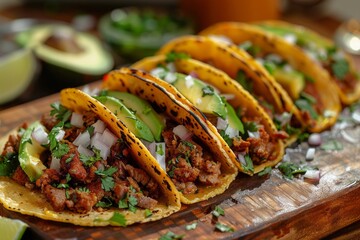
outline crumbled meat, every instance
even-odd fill
[[[61,177],[57,170],[53,169],[45,169],[43,172],[43,173],[40,178],[36,180],[36,186],[42,188],[40,189],[44,189],[46,185],[49,185],[53,183],[54,182],[59,183],[61,179]]]
[[[70,210],[80,213],[85,213],[90,211],[96,203],[97,203],[98,199],[95,193],[91,192],[87,192],[76,190],[71,193],[70,194],[69,200],[66,201],[68,202],[70,201],[74,203],[70,205],[67,203]]]
[[[196,193],[198,190],[197,186],[192,182],[188,182],[184,183],[185,182],[179,182],[174,179],[173,181],[177,189],[184,194],[189,194]]]
[[[68,153],[67,153],[61,157],[60,161],[60,165],[62,170],[69,173],[71,177],[75,180],[83,182],[86,178],[87,176],[87,172],[83,164],[80,159],[80,155],[75,145],[71,143],[66,141],[69,147],[69,149]],[[69,161],[67,160],[72,159]]]
[[[66,196],[65,189],[59,189],[54,187],[50,185],[45,185],[42,192],[46,197],[54,209],[56,211],[60,211],[64,210],[65,206]]]
[[[20,166],[18,166],[14,172],[12,176],[12,179],[16,181],[19,184],[24,186],[28,186],[32,188],[32,185],[29,178]]]
[[[48,112],[47,114],[42,115],[40,122],[49,132],[59,121],[56,118],[55,116],[51,116]]]
[[[146,209],[152,209],[156,207],[157,201],[140,193],[135,193],[134,196],[137,200],[137,206]]]
[[[250,145],[250,142],[248,141],[246,141],[241,138],[234,138],[233,141],[232,149],[236,152],[248,152],[248,149]]]
[[[249,153],[252,160],[254,164],[259,164],[265,161],[270,160],[271,153],[274,152],[274,144],[270,141],[270,137],[267,133],[263,127],[262,127],[258,129],[260,136],[259,138],[248,138],[248,140],[251,144],[249,148]]]
[[[116,202],[118,202],[125,197],[127,193],[129,190],[129,185],[127,181],[116,181],[113,190],[113,195]]]

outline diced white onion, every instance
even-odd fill
[[[98,120],[93,124],[92,125],[94,128],[94,133],[103,133],[106,127],[105,123],[103,121],[99,120]]]
[[[305,158],[306,160],[310,161],[314,159],[315,155],[315,148],[309,148],[307,151]]]
[[[97,132],[97,133],[94,134],[91,138],[90,142],[90,146],[92,147],[94,146],[94,142],[99,141],[100,141],[102,137],[102,133]]]
[[[330,118],[336,116],[336,112],[329,110],[325,110],[323,114],[325,116],[323,117]]]
[[[185,84],[187,88],[191,88],[194,84],[194,79],[191,75],[187,75],[185,78],[186,82],[185,80]]]
[[[294,71],[293,67],[289,64],[285,64],[283,67],[283,71],[287,73],[289,73],[294,72]]]
[[[172,62],[171,62],[167,64],[166,67],[168,70],[169,71],[175,73],[173,72],[177,72],[175,64]]]
[[[177,78],[176,74],[172,72],[168,72],[165,77],[164,80],[169,83],[171,84],[172,83],[176,81],[177,79]]]
[[[199,97],[196,101],[196,104],[201,104],[202,103],[202,99],[200,98]]]
[[[277,54],[268,54],[266,57],[266,59],[275,63],[281,63],[282,61],[282,57]]]
[[[101,139],[101,141],[109,147],[110,147],[116,142],[118,138],[108,129],[106,128],[103,133]]]
[[[184,140],[189,139],[192,135],[192,134],[186,127],[182,125],[179,125],[173,128],[173,133],[180,137],[180,139]]]
[[[242,165],[246,166],[245,153],[246,152],[240,152],[242,153],[238,153],[237,158]]]
[[[150,152],[158,162],[161,167],[164,171],[166,171],[165,154],[165,142],[155,143],[157,142],[153,142],[148,145],[148,148]],[[160,148],[162,149],[162,154],[159,153],[161,152],[157,150]]]
[[[305,178],[315,180],[320,180],[321,173],[320,175],[320,170],[315,170],[309,169],[311,170],[307,170],[305,174],[302,176]]]
[[[79,153],[82,154],[86,156],[94,156],[94,152],[87,148],[81,145],[79,147],[78,145],[78,149],[77,147]]]
[[[55,157],[52,157],[50,167],[50,169],[54,169],[58,171],[59,173],[60,169],[60,159]]]
[[[58,141],[62,140],[65,135],[65,131],[61,129],[60,129],[58,133],[55,137],[56,140]]]
[[[106,160],[110,153],[110,148],[104,143],[99,140],[96,140],[95,142],[94,140],[93,147],[100,151],[100,155],[102,159]]]
[[[228,125],[228,122],[225,118],[225,120],[219,117],[217,119],[217,124],[216,128],[219,130],[224,130],[226,129]]]
[[[166,71],[162,68],[156,68],[150,71],[151,76],[152,75],[158,77],[162,76],[165,72]]]
[[[233,128],[229,126],[228,126],[225,131],[225,133],[230,139],[231,137],[231,139],[239,136],[239,132],[238,130]]]
[[[91,96],[97,96],[99,93],[100,89],[96,87],[92,89],[88,86],[90,85],[85,85],[82,89],[82,91]]]
[[[49,134],[45,132],[44,128],[40,127],[36,128],[32,133],[32,138],[40,144],[42,145],[43,144],[48,144],[49,142],[48,135]]]
[[[91,139],[90,140],[90,135],[88,131],[86,131],[84,132],[79,134],[73,142],[74,145],[79,146],[81,145],[85,147],[89,146]]]
[[[354,111],[351,116],[353,120],[357,123],[360,123],[360,109],[358,109]]]
[[[291,44],[295,44],[297,40],[297,37],[293,34],[286,34],[283,38],[285,41]]]
[[[283,126],[290,122],[292,115],[293,114],[286,112],[281,113],[283,114],[275,114],[275,118],[279,123],[280,121],[280,125]]]
[[[232,40],[229,38],[223,35],[209,35],[210,38],[215,41],[221,43],[225,43],[227,44],[232,43]]]
[[[83,119],[83,115],[75,112],[73,112],[71,116],[70,122],[71,124],[72,125],[76,127],[80,128],[82,127],[84,122]]]
[[[360,141],[360,137],[355,137],[349,134],[350,133],[345,130],[341,130],[341,134],[343,138],[347,141],[351,143],[359,143]]]
[[[313,133],[309,136],[308,140],[308,144],[311,146],[317,146],[321,145],[322,141],[321,135],[318,133]]]
[[[248,133],[249,137],[254,138],[260,138],[260,134],[257,130],[257,132],[252,132],[248,131]]]
[[[256,58],[256,60],[255,58],[256,62],[260,64],[260,65],[264,65],[264,60],[261,58]]]
[[[307,55],[308,56],[313,60],[318,61],[318,57],[317,56],[313,51],[307,51],[309,50],[305,51],[305,52]]]

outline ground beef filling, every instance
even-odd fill
[[[75,127],[65,129],[65,138],[60,142],[68,146],[69,151],[60,158],[60,170],[50,169],[51,159],[50,152],[46,151],[41,158],[44,163],[48,168],[44,171],[42,175],[35,183],[31,183],[24,171],[19,166],[11,177],[17,182],[29,188],[35,188],[43,194],[56,211],[69,210],[78,213],[86,213],[94,209],[101,211],[105,207],[113,206],[118,207],[120,202],[125,203],[125,208],[131,204],[136,208],[153,209],[157,204],[157,200],[160,193],[160,187],[146,172],[136,166],[131,158],[129,149],[125,143],[118,141],[111,147],[110,154],[106,160],[100,159],[91,164],[85,164],[82,160],[77,148],[72,142],[82,130]],[[2,154],[8,153],[12,151],[18,151],[20,137],[11,135]],[[48,128],[54,127],[57,122],[53,117],[47,116],[42,117],[42,124]],[[84,121],[85,119],[84,129],[97,120],[97,116],[93,114],[84,114]],[[100,174],[111,168],[114,172],[111,174]]]
[[[220,177],[221,173],[221,163],[213,160],[213,158],[209,152],[191,139],[187,140],[181,140],[178,136],[173,133],[172,128],[165,129],[162,134],[166,145],[166,170],[178,190],[185,194],[198,193],[200,185],[205,186],[214,186],[221,183]]]
[[[326,63],[328,64],[323,64],[323,66],[330,74],[335,81],[336,83],[343,92],[348,93],[352,93],[356,87],[356,84],[357,86],[359,80],[355,73],[349,72],[341,79],[337,78],[333,72],[331,65],[331,64]]]

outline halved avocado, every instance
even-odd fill
[[[20,33],[16,37],[16,41],[24,47],[32,49],[37,57],[44,63],[44,71],[52,75],[46,79],[54,79],[59,81],[58,85],[61,87],[68,87],[77,86],[99,78],[112,69],[114,62],[112,55],[103,47],[101,43],[96,37],[86,33],[76,31],[67,25],[54,24],[52,25],[40,25]],[[52,84],[50,81],[48,84]]]
[[[276,68],[273,73],[274,77],[288,93],[293,100],[294,100],[298,99],[305,86],[305,80],[304,76],[300,73],[296,71],[287,72],[282,69],[278,68]]]

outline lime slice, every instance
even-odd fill
[[[36,61],[33,56],[30,49],[21,49],[0,58],[0,104],[10,101],[21,95],[26,89],[29,85],[32,79],[36,69]]]
[[[27,224],[19,220],[15,220],[3,217],[0,216],[0,227],[1,239],[6,240],[20,240],[23,235],[25,231],[28,226]]]

